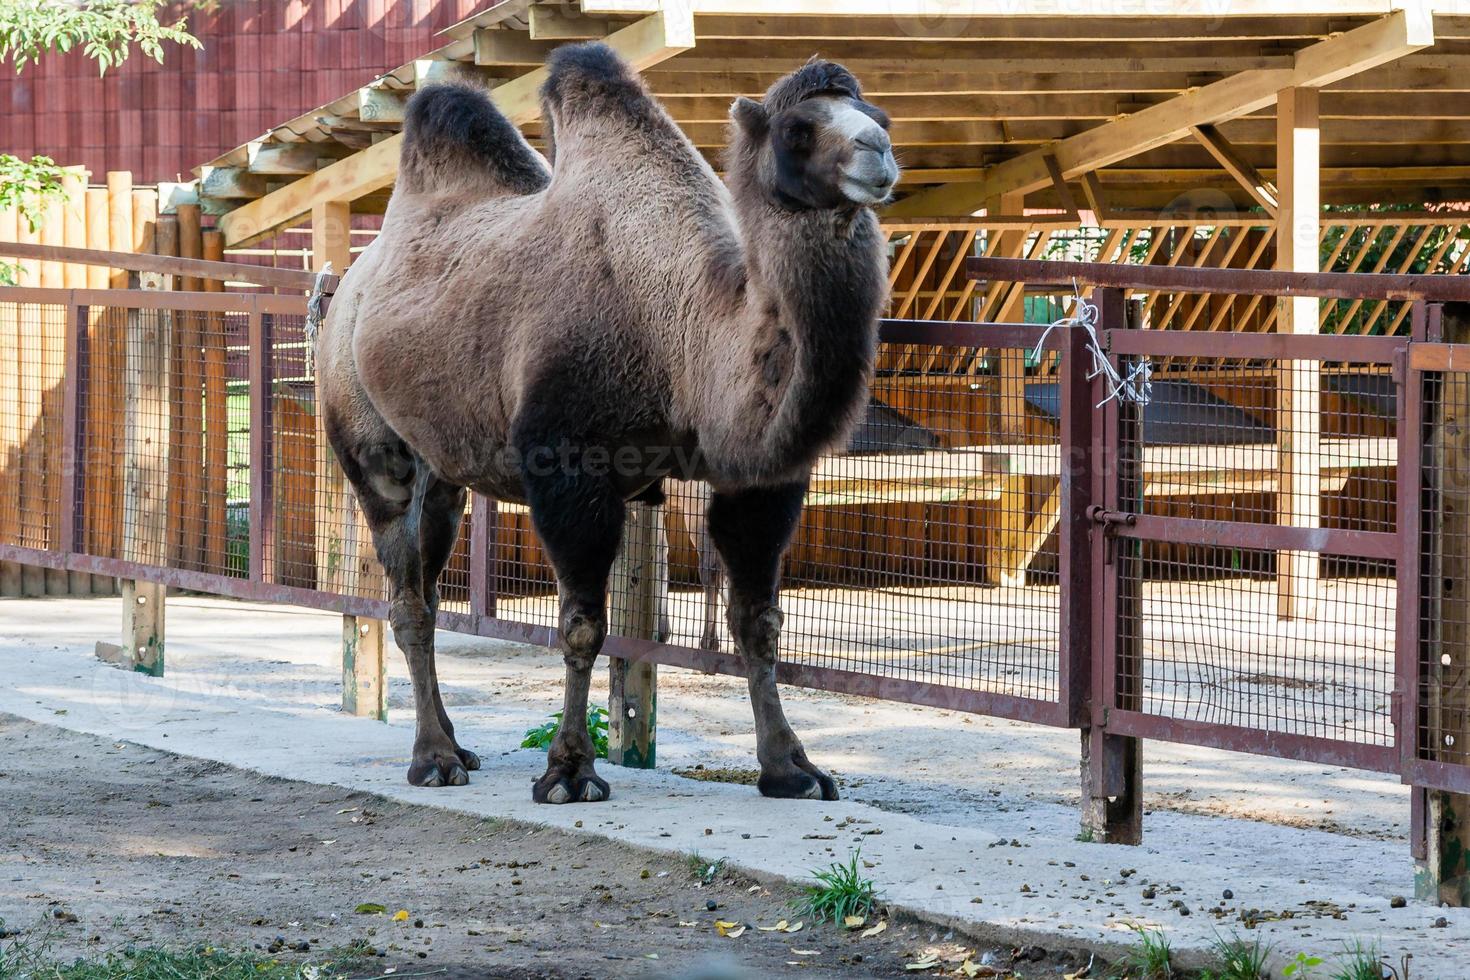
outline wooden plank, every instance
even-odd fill
[[[1265,211],[1274,217],[1278,212],[1279,194],[1275,186],[1259,173],[1211,123],[1191,127],[1191,131],[1197,140]]]
[[[176,449],[181,455],[180,482],[173,488],[181,498],[178,546],[178,560],[187,568],[203,568],[204,514],[203,486],[204,440],[202,338],[203,314],[183,311],[175,320],[181,364],[177,373],[178,387],[173,393],[181,407]],[[177,209],[180,256],[189,259],[202,259],[202,236],[200,207],[184,204]],[[178,282],[183,291],[197,291],[202,285],[202,280],[185,275]]]
[[[0,357],[0,500],[16,502],[20,496],[22,430],[20,411],[21,364],[18,357]],[[19,306],[0,302],[0,349],[19,352],[20,342]],[[0,507],[0,540],[8,544],[21,544],[18,508],[13,504]],[[21,593],[21,566],[14,562],[0,562],[0,597],[18,597]],[[21,218],[16,208],[0,209],[0,241],[13,241],[18,237]]]
[[[70,247],[86,247],[86,175],[83,171],[71,170],[63,179],[63,245]],[[74,289],[87,287],[87,267],[74,263],[66,263],[63,267],[63,286]],[[92,581],[94,576],[84,572],[72,572],[68,574],[70,595],[88,595],[93,593]],[[85,469],[90,460],[85,452],[75,465],[83,467],[82,476],[91,493],[93,486]],[[85,548],[87,541],[87,530],[84,524],[81,542]],[[84,322],[77,325],[77,330],[86,331],[89,326]],[[79,369],[85,369],[85,365],[78,364]]]
[[[203,316],[204,413],[205,439],[204,486],[204,529],[203,560],[205,569],[223,572],[228,570],[227,515],[228,501],[228,438],[227,341],[224,315],[213,311]],[[222,261],[224,255],[222,235],[212,230],[202,233],[202,255],[205,260]],[[224,292],[224,282],[212,279],[202,282],[205,292]]]
[[[1279,91],[1291,88],[1318,88],[1433,45],[1433,25],[1426,9],[1398,10],[1375,21],[1307,47],[1294,54],[1291,67],[1247,70],[1057,142],[1052,148],[1064,178],[1069,179],[1178,140],[1189,133],[1190,127],[1238,118],[1271,105]],[[983,180],[945,185],[910,196],[887,210],[893,216],[946,216],[972,213],[988,198],[1004,193],[1040,190],[1052,182],[1043,151],[1033,151],[992,166]]]
[[[113,351],[103,325],[104,311],[90,308],[87,323],[89,376],[87,410],[92,423],[88,428],[88,451],[92,462],[87,527],[89,547],[93,554],[116,556],[120,554],[121,533],[117,518],[120,511],[121,436],[114,407],[121,405],[121,367],[112,360]],[[109,193],[104,187],[88,187],[85,196],[86,245],[89,251],[108,251],[110,246],[109,229]],[[110,285],[110,271],[106,266],[87,264],[85,268],[87,288],[104,289]],[[93,575],[93,594],[117,594],[117,579]]]
[[[661,575],[658,560],[658,543],[664,539],[664,508],[638,503],[628,504],[622,540],[609,580],[609,634],[651,640],[656,636]],[[608,761],[615,765],[652,770],[656,763],[657,674],[654,662],[610,659],[608,722]]]
[[[44,548],[44,449],[41,425],[44,395],[41,382],[44,357],[44,338],[40,315],[34,308],[20,307],[18,315],[18,358],[20,375],[17,420],[17,432],[20,443],[20,476],[17,502],[22,544],[35,548]],[[22,567],[22,595],[29,597],[45,596],[45,577],[43,569],[28,565]],[[17,265],[17,280],[22,285],[39,286],[41,263],[25,259]],[[23,217],[19,224],[17,239],[23,243],[40,244],[40,233]]]
[[[1276,267],[1284,272],[1318,272],[1320,219],[1318,91],[1313,88],[1291,88],[1281,92],[1278,101],[1278,173],[1280,181]],[[1280,377],[1277,399],[1277,434],[1280,459],[1278,522],[1291,527],[1319,527],[1321,519],[1321,474],[1318,460],[1322,449],[1320,364],[1314,361],[1284,361],[1279,364]],[[1313,552],[1280,552],[1277,571],[1278,617],[1283,620],[1315,619],[1322,557]],[[1277,331],[1282,333],[1317,334],[1319,299],[1299,296],[1277,299]]]
[[[58,306],[47,306],[41,310],[42,350],[41,370],[43,451],[44,455],[43,482],[45,532],[45,547],[57,551],[67,546],[59,540],[63,502],[61,493],[62,437],[65,332],[67,327],[65,308]],[[61,200],[53,198],[46,207],[40,232],[42,245],[61,246],[64,240],[64,209]],[[43,571],[47,595],[57,596],[70,594],[70,581],[66,570],[49,568]],[[64,266],[58,261],[42,262],[39,283],[44,288],[60,288],[64,286]]]

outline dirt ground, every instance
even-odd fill
[[[811,922],[794,935],[754,928],[796,918],[788,907],[797,890],[729,872],[705,886],[681,859],[524,824],[458,816],[335,788],[258,776],[226,766],[70,732],[0,714],[0,914],[4,929],[38,940],[49,933],[54,957],[63,960],[135,944],[180,947],[202,945],[263,949],[309,961],[357,942],[373,949],[361,976],[757,978],[915,975],[904,967],[930,952],[1008,967],[1015,958],[1026,976],[1055,976],[1086,962],[1085,954],[989,947],[925,923],[896,921],[872,938]],[[717,935],[716,919],[749,925],[737,939]]]

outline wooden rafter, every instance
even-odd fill
[[[1060,141],[1052,149],[1064,177],[1070,178],[1175,141],[1187,134],[1192,126],[1237,118],[1273,104],[1278,91],[1292,87],[1318,88],[1391,61],[1433,44],[1433,22],[1425,7],[1400,10],[1364,26],[1304,48],[1293,56],[1291,68],[1248,70]],[[951,184],[915,194],[889,209],[894,216],[970,214],[989,198],[1001,193],[1034,191],[1045,187],[1052,180],[1042,152],[1031,152],[993,166],[982,181]]]
[[[353,201],[388,187],[396,177],[403,135],[394,135],[223,216],[219,223],[227,248],[252,242],[305,219],[315,204],[324,201]],[[639,70],[694,47],[693,25],[686,6],[672,1],[668,9],[657,11],[608,36],[607,43]],[[538,68],[494,88],[490,93],[498,108],[514,123],[522,124],[540,116],[539,90],[545,79],[545,68]]]

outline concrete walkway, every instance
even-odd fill
[[[392,654],[389,725],[345,717],[336,711],[338,618],[300,610],[186,597],[169,601],[168,677],[158,681],[105,666],[91,656],[97,639],[113,640],[120,618],[118,599],[0,601],[0,711],[273,775],[376,792],[396,799],[473,814],[528,820],[663,850],[722,856],[757,873],[797,879],[858,847],[888,901],[987,935],[1007,934],[1041,943],[1129,943],[1132,924],[1163,928],[1178,951],[1198,950],[1238,927],[1241,910],[1292,914],[1256,930],[1285,959],[1304,952],[1330,957],[1349,942],[1378,943],[1386,954],[1413,953],[1414,978],[1470,977],[1470,912],[1416,904],[1390,909],[1391,896],[1413,896],[1405,830],[1407,793],[1389,777],[1150,743],[1145,778],[1150,790],[1145,847],[1125,848],[1079,843],[1075,839],[1076,735],[943,711],[790,690],[787,709],[814,760],[831,767],[845,788],[840,804],[763,800],[748,786],[683,779],[668,770],[692,766],[749,769],[755,765],[742,681],[667,670],[660,677],[659,772],[602,769],[614,788],[613,800],[599,805],[536,807],[529,800],[530,781],[545,767],[542,754],[516,748],[522,732],[559,707],[560,657],[536,648],[441,634],[441,677],[462,742],[480,752],[485,765],[467,788],[422,790],[403,782],[413,728],[401,658]]]

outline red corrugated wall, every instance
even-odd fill
[[[26,156],[44,154],[65,165],[82,165],[98,177],[110,170],[131,170],[138,184],[192,177],[191,168],[443,44],[434,34],[492,3],[486,0],[223,0],[214,13],[190,13],[190,29],[204,45],[200,51],[168,45],[163,66],[139,54],[99,80],[95,66],[81,55],[49,56],[16,76],[7,69],[0,76],[0,151]]]

